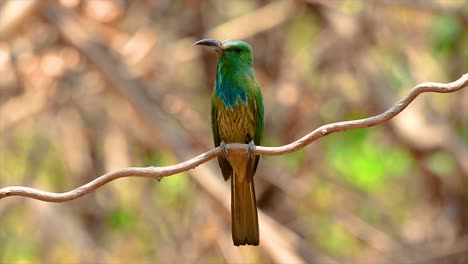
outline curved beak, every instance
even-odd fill
[[[210,47],[214,48],[217,52],[220,52],[224,50],[224,47],[220,41],[212,39],[203,39],[194,43],[194,45],[201,45]]]

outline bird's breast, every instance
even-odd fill
[[[220,139],[226,143],[248,143],[255,138],[255,126],[254,113],[249,106],[249,104],[245,104],[242,100],[238,100],[236,105],[233,107],[226,107],[223,103],[218,107],[216,119],[217,119],[218,128]],[[229,155],[227,159],[234,171],[238,178],[237,180],[243,181],[244,177],[245,177],[246,167],[248,163],[248,155]],[[252,101],[247,103],[253,103]]]
[[[249,107],[249,103],[254,103],[249,99],[246,105],[242,100],[238,100],[235,106],[231,107],[226,107],[222,102],[218,104],[217,116],[216,116],[220,138],[227,143],[250,143],[246,140],[253,140],[255,133],[255,126],[254,113],[251,107]]]

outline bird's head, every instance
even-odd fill
[[[220,62],[226,64],[230,64],[238,66],[243,66],[252,67],[253,63],[253,52],[251,46],[247,43],[243,41],[237,40],[230,40],[220,41],[212,39],[204,39],[196,42],[194,45],[202,45],[207,46],[213,48],[217,52]]]

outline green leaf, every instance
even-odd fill
[[[430,156],[428,160],[428,165],[431,170],[439,175],[444,176],[448,176],[454,173],[455,171],[455,165],[453,160],[447,153],[441,152],[437,152]]]
[[[459,22],[455,16],[442,16],[438,19],[437,19],[434,25],[432,43],[434,51],[442,55],[450,55],[451,52],[455,50],[454,48],[459,37],[461,33],[461,26]]]
[[[406,175],[410,169],[411,159],[409,155],[404,151],[397,148],[389,148],[385,146],[380,146],[375,138],[370,137],[366,130],[355,130],[331,137],[326,142],[328,159],[334,169],[350,183],[356,187],[369,192],[377,190],[385,184],[390,178],[400,176]]]
[[[117,208],[109,214],[108,222],[111,228],[115,230],[127,230],[132,229],[135,225],[135,217],[133,213],[129,210],[126,208],[120,207],[118,208]]]

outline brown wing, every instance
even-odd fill
[[[213,100],[212,99],[211,110],[211,119],[212,131],[215,147],[219,146],[221,142],[221,139],[219,133],[217,121],[217,111],[216,106]],[[233,169],[229,163],[223,156],[219,156],[218,158],[218,162],[225,180],[226,181],[231,177],[233,173]]]

